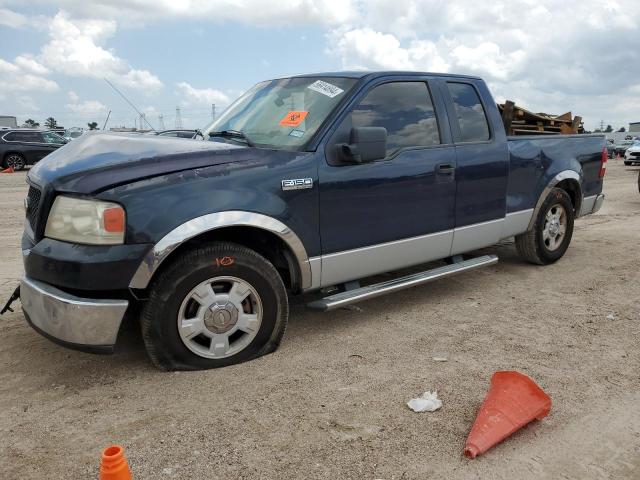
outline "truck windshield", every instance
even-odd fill
[[[293,77],[262,82],[254,86],[231,105],[222,115],[203,130],[204,137],[213,141],[250,144],[260,147],[293,150],[300,150],[306,145],[326,119],[357,81],[356,79],[339,77]]]

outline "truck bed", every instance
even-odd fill
[[[509,136],[507,141],[510,157],[510,167],[507,195],[507,213],[533,208],[538,200],[542,191],[556,175],[566,170],[580,172],[580,180],[583,197],[592,197],[602,192],[602,184],[599,174],[602,157],[602,151],[605,147],[605,136],[601,134],[575,134],[573,135],[553,135]]]

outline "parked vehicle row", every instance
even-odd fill
[[[604,135],[506,136],[500,113],[485,83],[478,77],[405,72],[351,72],[297,76],[261,82],[245,93],[202,133],[209,142],[101,133],[81,136],[31,169],[22,249],[25,269],[19,292],[26,319],[38,332],[67,347],[96,352],[112,352],[125,314],[139,315],[145,345],[152,362],[161,369],[194,369],[220,367],[249,360],[276,350],[284,334],[289,314],[289,295],[337,286],[340,292],[311,302],[309,307],[325,311],[497,262],[495,255],[469,257],[465,254],[515,236],[518,253],[528,262],[545,266],[560,259],[569,247],[575,218],[598,211],[604,199],[602,189],[607,157]],[[446,258],[448,264],[374,285],[358,286],[362,278]]]
[[[634,141],[635,140],[624,140],[619,143],[614,145],[613,157],[618,157],[616,156],[624,157],[626,151],[629,147],[633,145]]]
[[[635,165],[640,164],[640,139],[637,139],[627,148],[624,154],[624,165]]]

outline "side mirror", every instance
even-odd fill
[[[337,144],[339,158],[345,162],[360,163],[365,163],[383,159],[386,157],[387,130],[383,127],[357,127],[351,129],[350,140],[350,144]]]

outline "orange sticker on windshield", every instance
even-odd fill
[[[289,111],[285,116],[279,123],[280,126],[287,127],[293,127],[297,126],[304,121],[309,112],[305,111]]]

